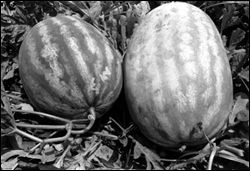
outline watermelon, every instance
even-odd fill
[[[90,24],[78,18],[71,16],[58,15],[58,16],[49,18],[40,22],[33,27],[27,35],[21,45],[19,52],[19,70],[24,89],[30,101],[37,110],[46,112],[69,119],[79,119],[86,118],[89,113],[89,109],[92,108],[95,110],[97,118],[103,115],[112,105],[118,97],[122,86],[122,75],[121,56],[104,35],[100,31]]]
[[[228,59],[219,33],[215,25],[209,16],[200,9],[190,4],[183,2],[172,2],[160,6],[154,9],[147,14],[135,30],[129,43],[127,52],[124,63],[124,86],[127,105],[132,118],[142,132],[148,139],[161,146],[172,148],[177,148],[185,145],[190,147],[199,145],[207,142],[206,136],[211,139],[222,129],[227,121],[233,102],[233,91],[231,71]]]

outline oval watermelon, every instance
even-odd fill
[[[20,75],[25,91],[31,102],[38,110],[48,112],[62,117],[71,119],[86,118],[91,107],[95,109],[97,119],[108,110],[119,95],[122,85],[122,81],[121,56],[113,47],[103,34],[94,27],[86,22],[74,17],[61,15],[44,20],[35,25],[30,31],[22,43],[19,53],[19,67]]]
[[[162,5],[148,13],[136,29],[130,41],[124,63],[124,85],[127,104],[132,118],[142,131],[144,135],[157,144],[167,147],[179,147],[183,145],[194,146],[206,142],[205,135],[210,138],[214,137],[223,127],[228,118],[232,106],[233,100],[232,77],[229,62],[219,33],[213,21],[200,9],[187,3],[181,2],[175,2]]]

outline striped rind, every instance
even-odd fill
[[[197,7],[183,2],[172,2],[160,6],[153,10],[145,16],[136,29],[130,41],[124,64],[124,85],[126,98],[130,113],[133,119],[145,135],[151,140],[158,144],[168,147],[179,147],[183,144],[191,145],[197,145],[206,141],[204,133],[210,138],[216,135],[223,127],[227,119],[233,102],[232,83],[231,71],[224,47],[217,29],[210,17]],[[197,125],[202,124],[203,131],[197,131]]]
[[[90,107],[94,107],[97,112],[97,117],[99,117],[107,111],[118,97],[122,86],[122,79],[121,56],[113,47],[103,34],[91,25],[77,18],[70,16],[56,16],[40,22],[32,28],[24,40],[20,48],[19,55],[19,65],[20,75],[23,82],[24,88],[27,94],[34,106],[41,110],[72,119],[86,117],[86,112]]]

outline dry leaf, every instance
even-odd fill
[[[1,61],[1,79],[2,81],[5,76],[5,73],[6,69],[8,66],[9,62],[7,61]],[[3,55],[2,53],[1,55]],[[3,60],[3,59],[2,58],[2,60]]]
[[[160,164],[160,157],[152,151],[151,150],[144,146],[134,139],[133,140],[136,144],[134,148],[134,159],[140,157],[141,154],[144,154],[147,162],[147,159],[152,164],[154,169],[160,170],[164,169],[160,166],[159,162]],[[150,167],[147,163],[147,168],[149,167],[150,169],[151,165]]]
[[[27,152],[26,152],[22,150],[12,150],[10,151],[9,151],[5,153],[2,155],[1,156],[1,163],[2,163],[6,161],[10,158],[14,156],[23,156],[27,155]]]
[[[99,163],[100,163],[107,168],[113,168],[114,167],[113,163],[110,162],[100,157],[96,156],[96,157],[99,161]]]
[[[11,68],[3,78],[3,80],[7,80],[13,77],[14,77],[14,72],[16,68],[17,70],[18,66],[16,63],[13,63],[11,67]]]
[[[241,71],[238,75],[242,78],[245,79],[248,83],[249,81],[249,66],[246,67],[246,68]]]
[[[17,105],[14,106],[18,109],[19,109],[27,111],[34,111],[33,107],[29,104],[25,103],[21,103]]]
[[[62,143],[58,144],[53,144],[54,148],[58,151],[60,151],[64,150],[64,147]]]
[[[41,160],[41,161],[43,164],[55,161],[56,159],[55,153],[52,153],[48,155],[44,153],[43,154]]]
[[[95,155],[96,156],[105,160],[108,161],[112,155],[114,151],[112,149],[105,145],[102,145],[96,150]]]
[[[243,93],[239,93],[236,98],[236,101],[231,114],[229,117],[229,124],[232,125],[233,125],[239,122],[240,121],[248,121],[249,117],[249,109],[247,109],[247,104],[249,103],[249,99],[248,99],[247,95],[246,95]],[[239,113],[239,117],[238,115]]]
[[[8,97],[3,94],[5,94],[5,90],[2,79],[1,82],[1,102],[2,100],[1,105],[1,112],[4,108],[6,112],[11,116],[12,116],[12,110],[11,112],[10,102]],[[2,106],[3,104],[3,108]]]
[[[229,50],[234,49],[239,42],[244,39],[246,32],[243,30],[239,28],[237,28],[237,29],[233,31],[230,39],[229,48],[228,48]]]
[[[92,3],[90,3],[90,7],[91,6],[89,10],[89,13],[92,18],[95,19],[100,16],[102,10],[101,1],[92,1]]]
[[[149,1],[141,1],[141,2],[135,5],[134,4],[135,12],[137,15],[137,16],[142,17],[144,17],[150,10],[150,6],[148,2]]]
[[[223,12],[223,17],[221,23],[220,33],[222,33],[224,29],[228,27],[228,22],[232,17],[234,13],[235,9],[231,4],[230,6],[229,4],[228,9],[224,9]]]
[[[133,154],[134,159],[138,159],[141,155],[142,154],[140,148],[138,147],[138,143],[136,143],[134,147],[134,156]]]
[[[1,163],[1,170],[14,170],[18,163],[18,158],[17,157],[13,159],[11,159],[6,162]]]
[[[152,166],[150,161],[147,157],[146,160],[147,165],[146,170],[152,170]]]
[[[128,143],[128,138],[126,136],[122,136],[124,137],[119,138],[120,143],[123,144],[123,147],[126,147]]]
[[[234,154],[224,150],[222,150],[218,152],[217,156],[218,156],[222,158],[236,162],[243,164],[248,167],[249,167],[249,161],[247,161],[239,157],[234,155]]]

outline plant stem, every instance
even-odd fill
[[[94,124],[96,119],[96,115],[94,107],[90,107],[89,109],[90,115],[89,113],[88,118],[90,121],[87,127],[81,130],[72,130],[71,133],[74,134],[81,134],[85,133],[91,129]]]
[[[91,132],[90,130],[90,134],[91,133],[98,136],[102,136],[112,140],[118,140],[119,138],[117,136],[109,134],[98,132]]]
[[[240,4],[249,4],[249,2],[245,1],[238,1],[240,2],[236,1],[226,1],[228,2],[224,2],[213,4],[204,8],[204,10],[205,12],[208,8],[220,5],[227,4],[239,3]]]
[[[17,128],[18,127],[27,128],[44,129],[65,129],[66,127],[66,125],[36,125],[21,123],[16,123]]]
[[[247,85],[243,79],[239,76],[240,80],[242,81],[246,88],[249,93],[249,89]]]
[[[13,112],[29,113],[33,114],[47,117],[52,119],[57,120],[68,123],[71,121],[67,119],[65,119],[60,117],[45,113],[41,112],[37,112],[33,111],[22,110],[12,109]]]
[[[114,122],[122,131],[123,132],[126,130],[116,121],[111,117],[110,116],[110,120]]]
[[[215,155],[217,151],[216,145],[217,144],[213,143],[214,147],[213,145],[213,149],[210,155],[209,159],[208,166],[207,170],[211,170],[212,169],[212,165]]]
[[[67,130],[67,134],[64,136],[63,137],[51,138],[43,140],[43,143],[49,143],[63,141],[67,139],[67,137],[68,139],[71,133],[72,127],[72,122],[70,122],[66,128]]]
[[[38,144],[34,146],[34,147],[29,150],[29,153],[33,153],[42,143],[38,143]]]
[[[23,136],[35,141],[41,143],[43,142],[43,140],[39,138],[25,132],[17,128],[16,127],[15,132]]]
[[[71,148],[71,145],[68,145],[66,149],[60,157],[59,160],[53,165],[57,168],[61,168],[63,165],[63,161],[66,155]]]

